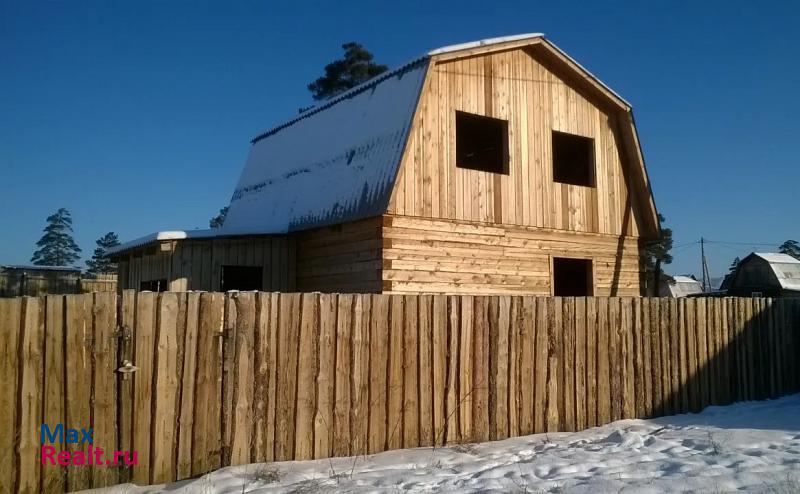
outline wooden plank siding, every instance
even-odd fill
[[[144,282],[166,279],[169,291],[217,291],[221,289],[220,278],[222,266],[262,266],[262,291],[293,291],[295,287],[295,239],[291,236],[250,236],[231,238],[196,239],[165,241],[159,244],[142,247],[118,258],[118,290],[131,289],[139,290]]]
[[[388,210],[389,214],[534,227],[638,237],[643,230],[640,211],[632,206],[639,191],[630,191],[632,163],[627,163],[623,143],[619,142],[620,115],[605,102],[583,90],[575,77],[551,69],[551,65],[540,60],[535,49],[522,48],[431,62]],[[455,116],[457,110],[508,121],[509,174],[496,174],[456,167]],[[594,139],[595,168],[593,188],[553,182],[551,131],[561,131]]]
[[[411,292],[493,294],[518,294],[551,295],[550,258],[555,257],[575,257],[592,259],[594,271],[594,294],[600,296],[638,296],[640,292],[640,244],[638,239],[630,237],[622,239],[611,235],[589,234],[506,225],[489,225],[472,222],[426,219],[401,216],[385,216],[383,224],[383,290],[390,293]]]
[[[297,233],[297,287],[299,291],[342,292],[359,293],[381,293],[381,217],[346,223]]]

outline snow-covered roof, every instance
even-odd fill
[[[232,197],[222,230],[227,233],[281,233],[354,220],[381,214],[386,210],[426,72],[428,62],[420,60],[349,91],[323,107],[268,132],[256,139]]]
[[[544,37],[540,32],[480,40],[434,49],[394,70],[382,74],[334,98],[256,136],[240,178],[232,195],[224,224],[220,229],[205,231],[158,232],[124,244],[109,252],[115,254],[155,241],[240,235],[277,234],[351,221],[382,214],[386,211],[431,57],[482,47]],[[549,41],[551,47],[613,95],[620,97]]]
[[[752,253],[755,255],[765,260],[770,263],[779,263],[800,264],[800,261],[789,255],[781,253]]]
[[[677,298],[703,292],[702,287],[699,281],[689,276],[679,275],[671,276],[669,280],[662,281],[659,296],[668,296]]]
[[[768,262],[782,289],[796,291],[800,291],[800,260],[786,254],[778,253],[752,253]]]
[[[525,33],[523,34],[511,35],[507,36],[490,38],[474,41],[446,46],[434,49],[427,52],[427,56],[434,56],[459,51],[497,44],[543,37],[544,33]]]
[[[198,229],[196,230],[189,230],[161,231],[149,234],[108,249],[105,255],[115,255],[153,242],[160,241],[177,240],[201,238],[211,238],[219,235],[219,231],[214,229]]]

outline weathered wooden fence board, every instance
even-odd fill
[[[394,448],[497,439],[536,432],[578,430],[618,419],[697,411],[708,405],[775,397],[800,390],[797,354],[800,350],[800,300],[726,299],[537,298],[533,297],[243,293],[125,293],[119,298],[113,293],[0,299],[0,379],[6,384],[0,392],[0,492],[56,492],[103,486],[131,480],[143,484],[189,478],[229,464],[370,454]],[[94,445],[109,450],[135,450],[138,464],[96,467],[41,465],[40,423],[94,428]],[[130,375],[116,372],[127,360],[139,369]],[[69,452],[85,450],[85,445],[69,445]]]

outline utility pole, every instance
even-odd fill
[[[702,236],[700,240],[701,250],[701,259],[702,281],[702,288],[703,292],[710,291],[710,277],[708,269],[708,265],[704,249],[704,239]]]

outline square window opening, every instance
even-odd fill
[[[553,180],[556,182],[580,186],[595,187],[595,162],[594,139],[590,138],[556,131],[552,131]]]
[[[223,265],[221,276],[221,291],[224,292],[235,290],[240,291],[247,291],[262,290],[262,282],[263,268],[260,266],[241,266]]]
[[[456,167],[501,174],[508,174],[509,157],[508,152],[508,121],[460,111],[456,111]]]
[[[561,258],[553,258],[553,290],[555,296],[592,296],[593,292],[592,267],[592,261],[585,259]]]

